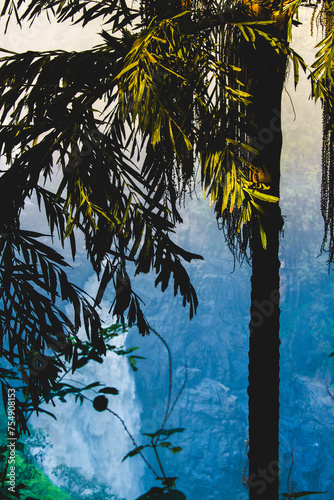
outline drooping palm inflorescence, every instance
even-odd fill
[[[334,263],[334,201],[333,197],[334,187],[334,93],[333,77],[334,73],[333,57],[334,35],[334,2],[324,2],[318,15],[321,24],[325,33],[325,37],[320,44],[314,71],[316,75],[320,75],[325,80],[329,93],[329,99],[325,100],[323,106],[323,135],[322,160],[321,208],[324,221],[325,230],[322,248],[329,251],[329,264]],[[316,14],[317,9],[313,10]]]

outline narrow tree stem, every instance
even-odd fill
[[[157,460],[158,464],[162,474],[163,478],[166,479],[166,477],[161,461],[158,453],[156,444],[154,442],[153,445],[152,444]]]

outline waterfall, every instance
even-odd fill
[[[122,459],[134,446],[119,420],[108,411],[97,412],[89,401],[85,401],[81,407],[79,402],[75,403],[74,396],[68,395],[65,404],[56,399],[56,408],[46,404],[45,409],[52,412],[56,417],[57,421],[44,414],[33,417],[32,423],[35,428],[42,428],[43,432],[47,435],[52,447],[46,450],[43,463],[43,469],[55,481],[52,471],[57,465],[64,464],[70,467],[81,468],[81,473],[87,478],[95,477],[98,482],[105,483],[111,486],[113,493],[126,500],[132,500],[142,493],[141,482],[144,466],[139,457],[130,458],[121,464]],[[139,441],[141,407],[136,396],[134,375],[125,357],[108,352],[103,364],[92,361],[73,374],[68,374],[65,380],[79,383],[72,385],[89,384],[98,381],[103,385],[115,387],[119,392],[118,396],[107,395],[109,402],[108,407],[122,418],[133,437]],[[107,312],[111,304],[105,301],[101,303],[102,308],[101,317],[106,327],[114,323],[112,316]],[[93,296],[97,290],[95,275],[85,283],[85,290]],[[115,339],[114,345],[120,346],[124,344],[127,332]],[[86,392],[89,398],[93,400],[99,387]]]

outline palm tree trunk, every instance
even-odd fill
[[[252,257],[250,342],[249,357],[249,385],[248,389],[249,401],[249,500],[278,500],[278,456],[279,440],[278,436],[279,424],[279,283],[279,232],[282,227],[282,219],[279,207],[269,203],[264,208],[266,215],[260,218],[267,237],[267,248],[263,249],[258,224],[258,219],[254,220],[251,241],[251,251]],[[259,42],[257,48],[246,61],[248,86],[248,90],[253,96],[253,102],[250,109],[250,115],[255,135],[253,143],[260,153],[256,160],[259,171],[254,181],[265,182],[271,186],[268,193],[279,197],[280,168],[280,157],[282,145],[281,116],[281,99],[285,74],[286,61],[284,56],[278,54],[265,42]]]
[[[249,385],[248,389],[249,401],[249,499],[278,500],[278,454],[279,440],[278,436],[279,424],[279,324],[279,276],[278,239],[279,227],[277,223],[281,216],[277,213],[277,221],[272,220],[270,224],[266,225],[267,239],[267,249],[264,250],[259,236],[255,234],[252,239],[252,277],[250,337],[249,364]]]

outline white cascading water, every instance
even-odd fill
[[[41,428],[53,447],[46,449],[43,464],[43,468],[55,483],[57,479],[51,475],[52,471],[57,465],[64,464],[70,467],[80,467],[83,475],[87,478],[95,477],[98,482],[105,483],[111,486],[113,493],[126,500],[134,500],[143,492],[141,486],[141,478],[144,472],[144,466],[139,457],[130,458],[121,463],[122,459],[134,446],[120,421],[108,411],[97,412],[89,401],[85,401],[81,407],[79,402],[75,403],[75,397],[70,395],[66,397],[66,403],[56,402],[55,409],[50,405],[45,406],[46,410],[50,411],[57,417],[57,421],[44,414],[33,418],[32,423],[35,428]],[[67,375],[67,380],[74,385],[86,385],[98,381],[105,386],[114,387],[120,392],[117,396],[107,395],[109,402],[108,407],[122,418],[132,436],[140,445],[140,418],[141,408],[136,396],[134,375],[126,358],[112,353],[107,354],[102,364],[92,361],[75,373]],[[106,328],[114,323],[112,316],[108,312],[111,303],[102,302],[102,308],[101,317]],[[97,290],[96,280],[94,276],[86,282],[85,289],[93,297]],[[124,345],[126,333],[113,340],[114,345]],[[95,397],[99,388],[83,392],[91,399]]]

